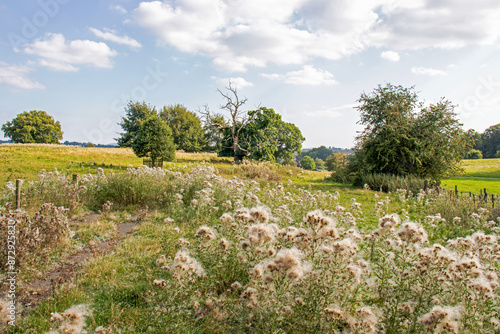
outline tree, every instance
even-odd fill
[[[288,123],[283,121],[280,115],[270,108],[261,107],[257,110],[247,112],[253,119],[241,133],[240,145],[249,153],[249,157],[253,159],[272,161],[273,162],[277,161],[285,163],[291,163],[294,151],[300,153],[302,143],[305,139],[298,128],[294,124]]]
[[[326,159],[326,160],[325,164],[328,171],[337,171],[346,166],[348,161],[348,154],[341,152],[336,152],[332,154]]]
[[[443,99],[424,108],[423,102],[418,103],[418,97],[413,87],[409,88],[388,84],[384,87],[380,86],[370,94],[362,93],[357,108],[360,113],[360,123],[366,127],[357,140],[355,155],[352,159],[350,169],[354,167],[356,174],[373,173],[379,173],[397,175],[407,175],[411,174],[421,177],[437,180],[456,170],[465,150],[465,137],[451,102]]]
[[[481,149],[484,158],[488,159],[489,158],[500,158],[500,155],[497,154],[500,150],[500,124],[496,124],[487,128],[481,136],[482,146],[481,144]]]
[[[332,150],[329,149],[324,146],[319,146],[321,147],[314,148],[307,151],[303,152],[299,158],[300,159],[304,156],[309,156],[314,159],[319,158],[324,161],[332,154]]]
[[[252,154],[240,144],[241,133],[250,122],[256,117],[258,113],[249,116],[247,112],[240,109],[246,103],[247,99],[245,98],[241,99],[238,95],[237,90],[230,81],[229,86],[225,88],[229,93],[225,93],[218,88],[218,92],[222,95],[226,102],[225,105],[221,105],[221,109],[229,112],[229,117],[225,117],[223,122],[219,122],[217,118],[206,107],[204,112],[201,113],[206,117],[207,123],[218,128],[224,133],[225,137],[230,139],[229,142],[225,140],[226,149],[230,149],[235,162],[238,163],[246,156]]]
[[[205,121],[204,126],[205,140],[206,146],[203,151],[211,152],[215,152],[219,153],[222,149],[222,144],[224,140],[224,135],[222,129],[227,127],[226,119],[222,114],[216,114],[212,116],[212,123]]]
[[[203,150],[206,145],[205,135],[200,120],[196,114],[187,110],[184,106],[177,104],[178,105],[165,106],[160,113],[161,118],[166,121],[172,131],[172,133],[177,149],[181,149],[187,152],[199,152]]]
[[[123,116],[121,121],[119,124],[125,132],[122,133],[120,138],[117,138],[117,142],[118,146],[123,147],[132,147],[132,142],[141,127],[143,121],[150,116],[158,114],[157,113],[156,109],[145,102],[140,103],[130,101],[125,109],[125,116]]]
[[[167,123],[161,119],[158,115],[151,115],[142,122],[140,127],[132,141],[131,145],[134,152],[138,157],[150,157],[153,163],[160,158],[166,161],[172,161],[175,156],[175,146],[172,135],[172,132]]]
[[[323,171],[325,167],[325,163],[322,159],[318,158],[316,158],[315,161],[316,168],[322,171]]]
[[[465,156],[464,159],[482,159],[483,157],[482,152],[478,150],[474,149],[472,149],[468,151]]]
[[[311,170],[315,169],[316,165],[314,159],[308,156],[305,156],[301,161],[300,163],[302,168],[306,169],[307,170]]]
[[[12,121],[5,123],[2,127],[5,136],[10,138],[12,142],[19,143],[49,143],[58,144],[63,137],[63,133],[61,129],[61,125],[59,121],[55,121],[53,117],[49,115],[44,111],[38,110],[34,110],[30,111],[26,111],[17,115]]]

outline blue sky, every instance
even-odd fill
[[[153,1],[113,0],[68,0],[12,1],[0,0],[0,124],[10,121],[21,111],[44,110],[61,122],[65,140],[111,144],[122,129],[117,125],[129,100],[145,101],[157,107],[180,103],[194,112],[205,105],[217,112],[223,100],[216,89],[224,89],[231,79],[241,96],[248,98],[246,109],[251,110],[261,106],[275,109],[287,121],[296,124],[306,138],[304,147],[330,146],[351,147],[359,129],[356,101],[363,91],[369,93],[380,84],[391,83],[408,87],[414,85],[422,101],[435,102],[444,97],[455,103],[465,129],[473,128],[480,132],[500,121],[500,7],[497,0],[349,0],[175,0]]]

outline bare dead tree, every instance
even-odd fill
[[[238,95],[236,87],[233,86],[230,80],[229,84],[226,88],[227,92],[222,91],[218,88],[217,90],[225,100],[225,104],[221,105],[219,109],[229,112],[229,116],[224,115],[224,121],[222,122],[209,110],[208,106],[205,106],[204,111],[200,111],[205,118],[208,124],[217,128],[220,130],[225,129],[229,129],[231,134],[231,148],[233,152],[235,161],[237,163],[241,162],[243,156],[249,156],[250,152],[241,146],[241,140],[240,136],[242,131],[259,113],[255,113],[249,116],[247,111],[241,110],[241,107],[247,102],[247,98],[241,99]]]

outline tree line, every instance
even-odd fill
[[[217,152],[219,156],[234,157],[235,163],[245,159],[265,160],[286,164],[298,163],[305,169],[327,169],[334,172],[331,177],[338,181],[361,184],[367,175],[408,176],[437,181],[456,172],[459,168],[459,161],[464,158],[500,158],[500,124],[491,126],[482,133],[473,130],[463,131],[453,104],[444,98],[430,105],[420,101],[414,87],[407,88],[390,84],[380,85],[371,92],[361,94],[356,108],[360,115],[359,124],[365,128],[356,138],[356,144],[351,153],[335,152],[323,146],[301,153],[302,144],[305,139],[296,125],[283,121],[280,115],[270,108],[260,107],[254,110],[243,110],[247,98],[241,98],[230,82],[224,91],[218,90],[223,99],[220,112],[213,112],[207,107],[197,113],[188,110],[180,104],[165,106],[159,109],[144,102],[130,101],[119,124],[123,131],[117,141],[120,147],[131,147],[139,157],[149,157],[153,160],[160,159],[167,161],[172,160],[176,149],[188,152]],[[24,112],[2,126],[2,130],[13,142],[26,143],[58,143],[62,138],[61,124],[45,112],[35,110]]]
[[[237,91],[230,83],[225,92],[218,90],[224,99],[224,104],[220,107],[225,113],[214,113],[207,106],[201,113],[202,117],[180,105],[165,106],[160,110],[143,102],[131,102],[126,106],[125,114],[119,124],[124,131],[117,140],[119,147],[131,147],[139,157],[149,157],[154,161],[160,158],[166,161],[173,160],[175,149],[183,150],[187,152],[198,152],[202,151],[217,152],[219,156],[233,157],[237,164],[245,158],[270,161],[286,164],[293,162],[294,153],[300,154],[302,143],[305,139],[298,128],[294,124],[283,121],[280,115],[270,108],[261,107],[256,110],[245,111],[241,107],[247,102],[246,98],[240,98]]]

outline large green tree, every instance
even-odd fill
[[[249,111],[249,117],[256,115],[243,132],[242,137],[242,142],[252,159],[265,160],[275,162],[290,163],[295,152],[301,153],[302,143],[305,139],[298,128],[293,124],[282,121],[281,115],[270,108],[261,107],[257,110]]]
[[[165,161],[172,161],[175,156],[175,146],[171,130],[167,123],[161,119],[158,115],[151,115],[142,121],[139,129],[133,139],[131,145],[134,152],[138,157],[150,157],[153,163],[154,164],[157,159],[162,159]]]
[[[247,116],[252,119],[240,133],[239,144],[241,148],[249,158],[259,160],[265,160],[275,162],[288,163],[292,161],[294,152],[300,153],[302,142],[305,140],[300,131],[294,124],[288,123],[283,121],[280,115],[270,108],[261,107],[257,110],[249,111]],[[220,156],[233,156],[231,134],[229,130],[225,130],[223,143]]]
[[[130,101],[125,109],[125,116],[123,116],[121,121],[119,124],[122,128],[124,132],[121,135],[117,140],[118,146],[123,147],[132,147],[132,142],[141,127],[143,121],[150,116],[157,114],[156,108],[150,105],[145,102],[134,102]]]
[[[10,138],[14,143],[51,143],[58,144],[63,137],[63,133],[61,129],[61,125],[59,121],[55,121],[53,117],[49,115],[45,111],[37,110],[33,110],[31,111],[26,111],[17,115],[12,121],[5,123],[2,127],[5,136]]]
[[[500,158],[500,123],[495,125],[491,126],[484,131],[481,135],[481,149],[484,158]]]
[[[419,102],[417,94],[413,87],[407,88],[400,86],[395,86],[390,83],[383,87],[379,85],[371,94],[362,93],[357,108],[360,113],[360,119],[358,123],[365,126],[364,131],[357,138],[355,157],[351,162],[351,170],[358,174],[369,173],[378,173],[398,175],[412,175],[438,180],[447,174],[455,171],[464,153],[466,142],[464,134],[452,104],[448,101],[443,99],[436,103],[424,106],[423,102]]]
[[[181,149],[187,152],[199,152],[203,150],[206,145],[205,133],[201,125],[201,121],[195,113],[188,110],[183,106],[179,104],[162,107],[163,108],[159,115],[167,122],[171,129],[172,133],[177,149]]]
[[[300,163],[302,168],[306,169],[307,170],[311,170],[315,169],[316,165],[314,159],[308,156],[305,156],[301,161]]]

